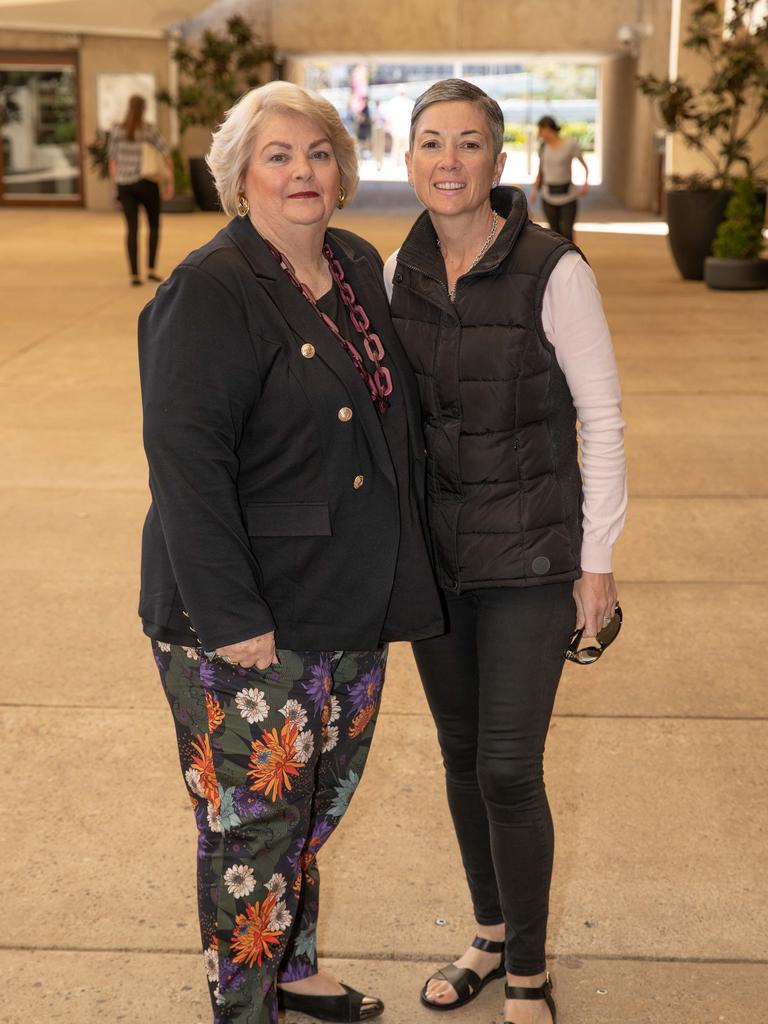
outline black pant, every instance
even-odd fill
[[[138,218],[140,205],[145,208],[149,225],[148,268],[151,270],[155,268],[159,239],[160,209],[160,194],[158,184],[147,179],[142,179],[134,183],[125,185],[118,185],[118,198],[122,206],[127,224],[127,234],[126,238],[128,255],[133,276],[138,276]]]
[[[506,967],[511,974],[533,975],[545,970],[545,943],[555,835],[543,780],[543,752],[554,700],[564,661],[564,652],[576,619],[571,583],[557,583],[527,588],[496,588],[446,596],[450,632],[442,637],[413,643],[414,653],[436,725],[446,771],[447,793],[477,922],[484,925],[506,923]]]
[[[558,233],[568,240],[573,241],[573,232],[578,206],[578,199],[561,205],[555,205],[546,201],[542,200],[545,213],[550,229]]]

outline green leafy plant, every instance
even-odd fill
[[[725,217],[719,226],[713,246],[713,255],[720,258],[741,259],[758,259],[763,246],[762,228],[764,217],[763,205],[757,199],[753,182],[750,177],[736,179],[732,183],[733,195],[727,204]]]
[[[171,57],[179,67],[179,90],[174,98],[167,89],[157,93],[157,100],[175,110],[178,117],[180,138],[191,126],[198,125],[213,129],[222,121],[225,113],[245,91],[263,83],[265,65],[274,60],[275,47],[262,43],[242,16],[232,16],[227,20],[225,32],[204,31],[196,51],[185,42],[178,43]]]
[[[174,188],[175,195],[184,195],[189,193],[191,189],[191,184],[182,155],[178,148],[174,148],[171,152],[171,157],[173,166]]]
[[[651,99],[667,131],[678,134],[689,147],[703,156],[710,166],[707,187],[727,188],[735,168],[741,166],[746,175],[753,178],[768,160],[753,163],[751,137],[768,111],[768,17],[759,18],[761,0],[734,0],[724,24],[721,4],[715,0],[695,3],[688,26],[684,46],[705,58],[710,67],[709,77],[700,85],[692,85],[682,79],[660,79],[651,74],[638,76],[636,81],[640,91]],[[678,177],[673,186],[686,187],[686,179]]]
[[[91,164],[91,168],[96,171],[101,179],[107,179],[109,172],[109,157],[108,157],[110,133],[99,130],[94,140],[86,146],[90,158]]]

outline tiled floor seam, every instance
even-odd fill
[[[733,722],[759,722],[768,721],[768,715],[671,715],[649,714],[596,714],[572,712],[553,713],[552,719],[622,720],[639,721],[710,721]],[[68,710],[132,712],[137,711],[164,716],[168,709],[148,709],[137,706],[118,706],[55,704],[26,704],[7,702],[0,702],[0,708],[7,708],[43,710]],[[381,713],[389,717],[412,718],[427,717],[427,712],[385,711]]]
[[[96,315],[115,303],[120,301],[120,297],[116,293],[115,297],[88,311],[85,315],[65,324],[59,324],[52,330],[31,342],[23,348],[12,353],[5,359],[0,360],[0,368],[6,367],[16,359],[27,354],[62,332],[66,331],[92,319]]]
[[[653,956],[638,954],[603,954],[570,952],[548,954],[549,960],[566,964],[570,961],[660,963],[767,966],[768,959],[749,958],[663,956]],[[143,955],[200,957],[199,951],[187,948],[175,948],[159,949],[136,947],[96,947],[9,945],[0,943],[0,951],[11,952],[56,953],[122,955]],[[402,963],[427,963],[451,961],[456,951],[425,954],[398,954],[319,950],[317,955],[323,959]]]

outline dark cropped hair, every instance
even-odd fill
[[[560,126],[554,118],[548,115],[544,116],[538,121],[537,126],[539,129],[546,128],[550,129],[557,133],[561,132]]]
[[[504,134],[504,116],[499,104],[476,85],[461,79],[445,79],[434,84],[416,99],[411,116],[409,148],[413,149],[416,125],[418,119],[425,109],[435,103],[456,101],[477,103],[481,107],[486,118],[494,149],[494,155],[498,155],[503,148]]]

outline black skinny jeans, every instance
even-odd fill
[[[496,588],[446,596],[450,633],[412,645],[437,730],[446,772],[447,795],[478,924],[506,924],[506,969],[517,975],[533,975],[545,970],[545,944],[555,835],[543,779],[543,752],[556,692],[564,663],[564,652],[576,621],[571,582],[524,588]]]
[[[565,204],[557,205],[541,200],[550,229],[556,232],[569,241],[573,241],[574,225],[578,209],[578,200],[574,200]]]
[[[118,185],[118,198],[122,206],[127,224],[127,249],[132,275],[138,277],[138,225],[139,207],[143,206],[146,211],[149,227],[148,266],[150,270],[155,269],[159,240],[160,210],[160,194],[158,184],[147,179],[142,179],[134,183],[125,185]]]

